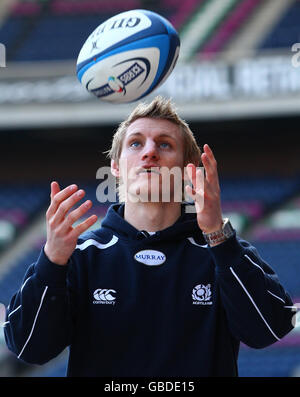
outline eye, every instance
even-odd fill
[[[160,145],[160,147],[164,149],[169,148],[172,146],[167,142],[161,142]]]
[[[132,147],[136,148],[140,146],[141,145],[140,142],[135,140],[136,141],[132,141],[130,144],[130,147]]]

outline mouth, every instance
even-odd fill
[[[150,175],[151,174],[155,174],[160,175],[160,173],[158,169],[158,167],[155,168],[157,169],[151,168],[147,168],[141,169],[138,173],[138,175],[142,174],[146,174]]]

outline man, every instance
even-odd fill
[[[269,265],[264,262],[251,244],[237,237],[228,219],[223,219],[216,161],[210,147],[205,144],[202,155],[188,126],[177,114],[170,101],[157,97],[149,104],[140,104],[120,126],[114,137],[110,153],[112,173],[119,179],[121,203],[111,206],[99,230],[83,233],[98,219],[93,215],[75,227],[71,226],[82,217],[92,205],[88,200],[72,211],[73,206],[83,198],[84,192],[73,185],[61,190],[57,182],[51,183],[51,203],[47,212],[47,241],[36,263],[29,267],[20,290],[12,299],[7,314],[5,333],[8,346],[21,359],[31,363],[45,363],[70,345],[68,376],[238,376],[237,360],[240,341],[254,348],[262,348],[279,340],[292,329],[292,302]],[[196,213],[187,213],[185,205],[176,199],[178,187],[174,176],[169,186],[170,200],[164,200],[164,172],[172,169],[180,169],[184,180],[186,173],[193,186],[186,185],[186,191],[195,201]],[[197,168],[200,158],[205,171]],[[154,193],[156,200],[149,199]]]

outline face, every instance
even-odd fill
[[[119,163],[112,160],[111,166],[113,175],[121,178],[124,185],[126,200],[139,201],[166,201],[174,199],[175,188],[182,179],[184,162],[183,155],[183,140],[178,126],[170,121],[157,119],[145,118],[139,118],[130,125],[127,130],[124,138]]]

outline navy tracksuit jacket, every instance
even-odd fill
[[[22,287],[12,298],[7,313],[5,328],[5,336],[9,349],[25,362],[42,364],[53,358],[69,345],[70,350],[67,376],[238,376],[237,360],[240,341],[253,348],[263,348],[283,338],[292,328],[292,301],[272,269],[249,243],[235,236],[220,245],[211,248],[206,245],[194,214],[183,214],[174,225],[152,235],[140,232],[122,218],[123,205],[117,204],[110,207],[99,230],[82,235],[67,266],[60,266],[50,262],[42,250],[38,260],[28,268]]]

